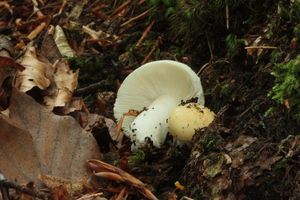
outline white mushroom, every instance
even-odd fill
[[[215,114],[207,108],[202,105],[195,103],[189,103],[189,104],[178,106],[171,111],[168,122],[169,131],[171,135],[175,138],[184,143],[190,142],[191,141],[194,134],[195,134],[195,130],[200,129],[206,127],[214,120],[215,116]]]
[[[119,89],[114,107],[114,116],[119,121],[122,116],[130,110],[134,110],[143,111],[136,117],[125,117],[122,128],[124,132],[133,142],[133,148],[139,147],[145,144],[146,138],[148,138],[152,141],[154,146],[159,147],[164,143],[168,130],[168,118],[171,110],[184,101],[197,97],[200,104],[204,104],[204,99],[202,87],[200,79],[187,65],[175,61],[167,60],[161,60],[148,63],[140,67],[131,73],[124,81]]]

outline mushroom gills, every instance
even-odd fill
[[[174,97],[167,95],[162,95],[150,104],[147,109],[141,112],[134,120],[131,124],[130,128],[131,132],[131,138],[133,142],[132,150],[138,148],[144,145],[148,138],[152,141],[154,146],[159,148],[164,142],[166,138],[168,131],[168,118],[171,111],[173,109],[177,106],[179,102]]]

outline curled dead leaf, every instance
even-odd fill
[[[25,66],[25,70],[17,73],[15,80],[15,85],[19,90],[23,92],[27,92],[31,90],[36,87],[43,91],[44,102],[49,109],[53,110],[54,107],[63,107],[71,105],[72,95],[77,86],[77,82],[79,71],[73,72],[70,68],[67,62],[62,60],[57,60],[53,65],[44,58],[42,59],[37,56],[36,51],[34,47],[29,47],[22,59],[21,64]]]
[[[71,102],[72,96],[73,93],[77,86],[78,81],[77,83],[79,72],[80,71],[73,72],[65,61],[60,60],[55,63],[52,68],[53,68],[54,72],[52,82],[53,82],[51,86],[48,90],[51,94],[50,95],[45,97],[44,101],[47,106],[47,107],[52,109],[55,107],[62,107],[66,106],[67,103]]]
[[[62,28],[58,25],[55,27],[55,31],[53,36],[57,47],[62,55],[68,57],[74,57],[74,52],[69,45],[69,44]]]
[[[134,187],[139,190],[141,194],[142,194],[147,198],[151,200],[158,200],[158,198],[147,188],[145,184],[138,179],[126,172],[119,168],[99,160],[88,160],[87,163],[89,169],[96,172],[95,176],[99,176],[103,178],[107,178],[111,180],[115,180],[126,183],[133,187]]]
[[[87,181],[85,178],[81,179],[74,180],[66,179],[54,176],[44,175],[40,175],[39,178],[47,187],[53,190],[62,186],[65,190],[66,193],[72,196],[79,194],[84,190],[86,183],[87,185]]]
[[[38,175],[48,175],[62,178],[71,181],[83,180],[87,173],[85,165],[86,160],[94,158],[101,158],[96,141],[91,134],[85,132],[73,118],[69,116],[60,116],[56,115],[38,103],[28,95],[13,89],[10,101],[9,114],[9,118],[0,114],[0,168],[5,176],[11,180],[17,180],[21,183],[25,183],[33,180],[37,185],[41,186]]]
[[[20,63],[26,68],[21,72],[17,72],[15,80],[15,87],[19,89],[20,91],[25,92],[30,91],[33,87],[37,87],[43,90],[44,90],[49,87],[51,82],[50,77],[50,73],[51,65],[50,63],[46,63],[39,60],[36,54],[36,49],[33,47],[29,47],[27,50]]]

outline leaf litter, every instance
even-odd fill
[[[259,67],[256,72],[249,73],[248,69],[237,68],[235,62],[216,60],[210,35],[206,35],[210,57],[201,49],[202,57],[196,59],[190,54],[176,50],[176,44],[180,44],[180,39],[170,37],[150,13],[160,12],[163,8],[154,6],[145,1],[116,1],[112,2],[86,1],[79,3],[75,1],[32,1],[16,2],[8,0],[0,3],[0,12],[4,14],[0,19],[0,33],[7,35],[0,37],[0,111],[0,174],[6,178],[6,184],[0,185],[1,189],[13,188],[17,191],[6,195],[2,191],[2,198],[27,199],[35,198],[69,199],[219,199],[274,199],[290,197],[291,200],[299,198],[299,138],[295,133],[295,126],[292,122],[284,120],[282,110],[269,117],[265,118],[260,111],[271,105],[270,101],[265,99],[265,88],[258,90],[256,86],[269,85],[266,67]],[[219,112],[218,118],[208,129],[199,130],[193,141],[192,147],[177,148],[172,145],[172,138],[160,149],[155,149],[150,144],[139,152],[131,153],[130,142],[127,137],[118,137],[117,125],[113,120],[112,110],[116,93],[123,79],[142,63],[158,59],[175,59],[193,66],[204,64],[199,71],[207,92],[208,105],[218,112],[224,105],[227,109],[223,112]],[[263,57],[277,47],[269,45],[265,25],[262,25],[262,36],[245,36],[247,57],[243,64],[248,68],[253,63],[259,63]],[[87,68],[91,61],[94,72]],[[202,63],[201,59],[210,60],[208,64]],[[202,49],[207,49],[202,43]]]

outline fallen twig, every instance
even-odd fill
[[[149,60],[153,53],[159,45],[159,44],[161,40],[161,36],[159,36],[157,40],[156,40],[154,45],[150,51],[147,55],[142,62],[142,64],[145,64]]]
[[[37,37],[38,34],[43,31],[47,24],[45,23],[47,22],[43,22],[38,26],[27,36],[28,38],[28,39],[32,40]]]
[[[13,14],[13,11],[11,5],[7,2],[0,2],[0,7],[4,7],[5,8],[12,14]]]
[[[131,3],[131,0],[128,0],[126,1],[117,8],[116,8],[111,17],[111,18],[115,18],[113,17],[118,16],[121,11],[125,9],[126,6],[130,3]]]
[[[92,84],[86,87],[77,89],[76,91],[75,89],[74,96],[82,96],[92,93],[96,92],[97,90],[101,88],[106,84],[107,84],[107,81],[106,80],[102,80],[102,81],[95,83]]]
[[[6,180],[3,174],[0,172],[0,190],[2,197],[3,200],[10,200],[8,188],[2,184],[4,180],[5,181]]]
[[[57,13],[54,15],[52,16],[55,17],[61,15],[61,14],[66,6],[67,2],[67,0],[63,0],[63,1],[58,12],[59,13]]]
[[[144,40],[147,36],[149,33],[151,29],[154,24],[155,21],[152,21],[147,27],[143,33],[141,37],[138,41],[135,46],[138,47],[139,47]]]
[[[127,193],[127,189],[125,186],[118,195],[115,200],[121,200],[126,199],[124,197]]]
[[[226,8],[225,6],[226,14],[226,27],[228,31],[229,29],[229,7],[227,3],[226,4]]]
[[[14,182],[9,181],[5,179],[5,180],[0,181],[1,191],[3,196],[3,191],[6,191],[1,189],[4,188],[6,188],[6,190],[10,188],[14,189],[22,193],[24,193],[37,198],[42,199],[48,199],[48,197],[44,194],[34,190],[18,184]],[[7,193],[6,195],[8,195]]]
[[[273,46],[247,46],[249,47],[245,47],[245,49],[277,49],[277,47]]]
[[[132,22],[141,18],[148,14],[153,8],[151,8],[138,15],[134,17],[123,23],[122,23],[120,27],[123,27],[131,23]]]
[[[99,197],[103,196],[103,194],[102,192],[98,193],[85,195],[77,199],[78,200],[88,200],[96,198],[95,199],[97,198],[95,197]]]
[[[95,176],[96,176],[109,179],[109,180],[113,180],[123,182],[128,184],[133,187],[134,187],[139,190],[139,192],[145,196],[147,198],[151,200],[158,200],[158,198],[147,188],[145,184],[135,177],[119,168],[99,160],[88,160],[87,162],[88,166],[91,170],[95,172]]]

